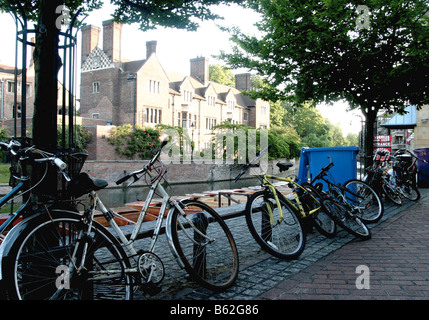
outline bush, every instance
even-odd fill
[[[136,155],[142,159],[150,159],[152,156],[152,150],[160,145],[160,132],[158,129],[146,128],[137,125],[134,127],[131,125],[124,125],[114,128],[111,137],[108,138],[109,143],[115,146],[116,153],[131,159],[135,157]]]

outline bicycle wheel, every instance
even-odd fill
[[[9,238],[2,253],[2,276],[6,283],[7,294],[10,299],[31,300],[53,300],[132,299],[132,277],[124,270],[130,267],[128,258],[116,238],[103,227],[95,222],[88,234],[88,225],[82,221],[82,216],[69,211],[57,210],[50,210],[50,217],[45,213],[34,216],[23,223],[15,230],[8,234]]]
[[[414,201],[416,201],[420,199],[421,195],[416,185],[407,181],[407,182],[399,186],[402,195],[409,200]]]
[[[287,260],[295,259],[303,252],[306,242],[306,235],[300,219],[295,211],[282,199],[280,199],[281,208],[278,207],[274,198],[268,191],[259,191],[251,196],[246,205],[246,221],[250,232],[259,245],[266,251],[276,257]],[[281,211],[283,215],[282,219],[280,216]]]
[[[383,191],[387,198],[396,205],[400,206],[402,203],[402,201],[399,192],[392,187],[392,186],[387,183],[383,183],[382,186]]]
[[[329,238],[335,237],[336,231],[336,224],[335,222],[326,211],[326,208],[322,204],[322,197],[315,187],[308,183],[304,183],[300,186],[305,189],[305,193],[299,192],[301,201],[303,206],[307,208],[307,212],[312,209],[321,208],[309,216],[308,218],[312,220],[315,227],[321,234]]]
[[[382,218],[384,210],[384,206],[378,193],[368,184],[360,180],[354,179],[346,181],[342,186],[350,191],[345,191],[345,196],[348,202],[352,207],[356,215],[365,223],[373,223],[377,222]]]
[[[237,248],[231,232],[226,224],[218,214],[209,206],[201,202],[193,200],[185,200],[180,203],[186,215],[181,214],[176,208],[171,214],[171,235],[174,246],[189,275],[199,284],[204,287],[213,291],[222,291],[232,286],[238,275],[239,261]]]
[[[344,229],[351,234],[361,239],[366,240],[371,238],[371,233],[367,226],[355,215],[348,210],[344,206],[337,202],[330,200],[324,200],[323,204],[332,218],[337,223]]]

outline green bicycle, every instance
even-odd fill
[[[266,251],[276,257],[286,260],[296,259],[303,252],[306,242],[306,232],[303,224],[305,219],[309,219],[320,233],[328,237],[333,237],[336,233],[336,224],[327,213],[323,205],[319,200],[321,197],[317,190],[311,185],[301,186],[292,177],[279,177],[267,174],[263,172],[257,175],[264,189],[253,194],[249,199],[246,205],[245,214],[247,224],[250,232],[259,245]],[[244,166],[235,179],[235,182],[266,153],[270,146],[260,151],[254,159]],[[282,194],[270,180],[287,182],[292,191],[290,195],[286,196]],[[276,163],[281,172],[289,169],[294,164],[288,163]]]

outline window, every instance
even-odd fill
[[[152,80],[148,80],[148,92],[156,94],[159,94],[160,90],[160,81]]]
[[[98,113],[92,113],[92,118],[95,119],[99,119],[100,118],[100,114]]]
[[[162,110],[153,108],[146,108],[146,123],[161,123],[162,117]]]
[[[183,128],[187,128],[187,112],[182,112],[182,122],[181,127]]]
[[[13,81],[8,80],[6,89],[7,93],[14,93],[15,91],[15,82]],[[27,97],[31,96],[31,85],[32,84],[28,83],[26,85],[26,93]],[[18,94],[21,94],[21,82],[18,82],[17,86],[17,90]]]
[[[188,103],[192,101],[192,92],[187,90],[184,90],[183,93],[183,102]]]
[[[7,81],[7,92],[10,93],[14,93],[14,86],[15,82],[13,81]]]
[[[93,88],[92,92],[94,93],[98,93],[99,92],[100,84],[99,82],[93,82],[92,85],[92,90]]]
[[[16,113],[16,118],[21,118],[22,111],[21,106],[20,102],[19,104],[18,102],[17,104],[12,107],[16,110],[13,110],[14,114],[12,115],[15,116],[15,111]]]
[[[234,110],[235,102],[231,100],[228,100],[227,103],[227,112],[233,112]]]
[[[248,114],[249,113],[245,112],[243,114],[243,121],[248,121]]]
[[[216,122],[217,122],[215,118],[206,118],[206,129],[210,130],[213,129],[214,126],[216,126]]]
[[[213,96],[209,96],[207,102],[208,100],[208,106],[215,106],[215,104],[216,98]]]

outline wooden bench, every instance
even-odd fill
[[[225,220],[241,216],[245,214],[245,209],[246,203],[242,203],[240,204],[234,205],[213,209]],[[141,239],[151,237],[153,233],[156,223],[156,221],[148,221],[143,223],[139,232],[138,231],[137,239]],[[135,227],[135,224],[131,224],[129,225],[125,225],[120,227],[125,236],[128,238],[130,237]],[[165,233],[165,219],[161,228],[160,233],[161,234]],[[111,227],[108,227],[109,231],[114,232]]]

